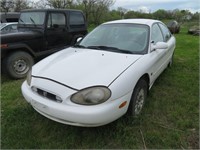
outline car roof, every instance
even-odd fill
[[[119,20],[111,21],[103,24],[108,24],[121,23],[125,23],[138,24],[142,24],[150,26],[154,23],[158,22],[162,22],[161,21],[150,19],[121,19],[123,20]]]
[[[83,12],[81,10],[71,9],[50,9],[46,8],[48,9],[25,9],[20,12],[36,12],[34,11],[42,12],[55,11],[55,12],[60,11],[66,12],[70,11]]]

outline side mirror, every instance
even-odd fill
[[[151,44],[151,52],[156,50],[159,49],[167,49],[168,48],[168,44],[164,42],[158,42],[154,45],[155,44]]]
[[[78,37],[80,38],[77,38],[76,42],[78,43],[79,42],[84,38],[82,37]]]

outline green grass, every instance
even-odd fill
[[[127,115],[110,124],[101,127],[91,128],[75,127],[61,124],[50,120],[37,113],[23,98],[20,87],[23,81],[24,80],[10,80],[4,76],[2,76],[1,83],[1,149],[67,149],[90,149],[94,148],[97,149],[142,149],[146,148],[163,149],[189,149],[199,148],[199,37],[193,36],[187,34],[187,28],[182,27],[180,34],[175,35],[177,40],[177,45],[174,57],[174,63],[172,67],[167,69],[157,80],[151,90],[147,101],[142,113],[138,118],[134,118]]]

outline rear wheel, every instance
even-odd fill
[[[26,75],[31,68],[34,63],[33,59],[31,55],[25,52],[20,51],[18,52],[12,53],[7,57],[3,60],[3,64],[2,68],[6,74],[12,78],[17,79],[26,77]]]
[[[129,114],[133,116],[138,116],[140,113],[143,107],[147,97],[148,86],[146,80],[142,79],[140,79],[136,85],[134,90],[132,96],[129,107]]]

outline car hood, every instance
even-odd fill
[[[43,60],[34,66],[32,70],[32,75],[35,77],[43,78],[52,80],[56,82],[60,83],[78,90],[88,87],[101,85],[108,86],[121,74],[131,65],[139,59],[142,56],[140,55],[124,54],[120,53],[103,51],[97,50],[86,49],[82,49],[68,48],[52,55]]]
[[[2,34],[1,35],[1,42],[2,44],[9,43],[23,42],[24,41],[38,39],[40,37],[42,37],[42,33],[39,31],[21,31],[17,30],[16,32],[6,32]]]

